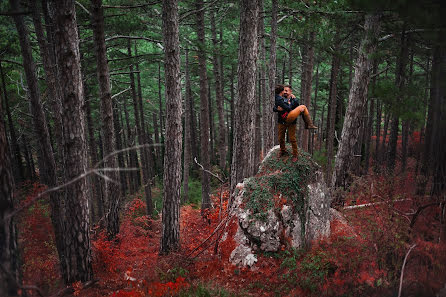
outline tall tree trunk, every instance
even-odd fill
[[[359,55],[356,64],[355,74],[349,96],[349,101],[346,115],[343,126],[341,140],[336,157],[334,170],[332,180],[332,186],[337,187],[347,187],[351,181],[350,174],[352,163],[353,150],[356,145],[361,124],[361,118],[366,100],[369,81],[372,63],[372,56],[375,51],[377,44],[376,39],[379,33],[380,25],[380,14],[368,14],[365,18],[365,29],[364,36],[359,49]]]
[[[312,119],[315,120],[316,119],[317,105],[318,94],[319,86],[319,67],[320,63],[318,61],[316,68],[315,86],[314,93],[314,102],[312,106],[313,112],[313,114]],[[314,145],[315,133],[312,133],[312,135],[310,139],[310,152],[313,157],[314,148],[316,146]],[[319,123],[318,130],[321,129],[322,129],[322,127]],[[319,132],[317,134],[321,135]]]
[[[123,129],[121,128],[121,124],[119,119],[118,110],[116,99],[112,99],[113,109],[113,121],[115,137],[115,148],[119,151],[123,148],[122,141],[122,133]],[[127,173],[121,170],[119,174],[120,180],[120,191],[124,197],[127,192],[128,188],[129,188],[127,180]],[[121,152],[117,154],[118,164],[119,168],[125,168],[125,153]],[[100,143],[99,148],[102,149],[101,155],[101,159],[104,158],[102,137],[100,133],[99,137]]]
[[[139,148],[140,153],[142,172],[143,185],[144,185],[145,198],[147,207],[147,213],[150,217],[153,213],[153,204],[152,200],[150,179],[149,168],[150,164],[145,151],[144,146]],[[133,72],[133,65],[131,65],[129,69],[130,75],[130,82],[132,93],[134,115],[138,137],[139,145],[144,145],[146,141],[145,142],[144,130],[141,122],[142,120],[142,115],[139,111],[138,106],[138,101],[142,101],[142,97],[138,99],[137,91],[135,85],[135,80]],[[129,38],[128,43],[128,54],[130,58],[132,56],[131,47],[131,42]]]
[[[191,157],[191,124],[190,117],[191,109],[190,102],[192,94],[190,79],[189,66],[189,51],[190,50],[186,49],[185,74],[185,89],[186,87],[184,105],[185,109],[184,118],[184,146],[183,169],[183,186],[182,201],[185,202],[189,200],[189,187],[188,189],[189,176]]]
[[[19,275],[20,266],[19,265],[19,252],[17,242],[17,234],[14,216],[9,216],[14,210],[14,197],[13,192],[14,188],[14,184],[9,157],[8,147],[5,128],[3,121],[0,121],[0,203],[0,296],[17,296],[20,284]],[[0,103],[0,115],[3,115],[2,106]]]
[[[257,48],[257,23],[251,20],[257,20],[258,16],[258,6],[256,1],[242,0],[240,4],[240,18],[238,78],[238,82],[244,82],[238,84],[238,94],[235,106],[235,119],[234,140],[231,170],[231,192],[235,189],[236,184],[254,173],[253,151],[254,147],[255,99],[256,75]],[[273,0],[273,7],[275,1]]]
[[[263,115],[264,125],[263,130],[264,146],[264,150],[265,154],[272,148],[277,141],[277,138],[274,137],[275,126],[275,120],[272,111],[274,104],[276,73],[276,58],[277,28],[278,0],[272,0],[272,7],[271,29],[270,38],[270,57],[268,65],[269,83],[269,92],[264,93]],[[262,30],[260,34],[264,34],[264,30]],[[262,45],[264,47],[264,40]]]
[[[218,117],[218,145],[219,165],[222,170],[226,169],[225,168],[226,162],[226,148],[225,137],[226,135],[224,119],[224,109],[223,86],[222,82],[223,78],[221,71],[221,63],[220,46],[217,39],[215,20],[214,12],[212,10],[211,15],[211,22],[212,40],[214,48],[213,55],[213,69],[215,80],[215,85],[216,101]]]
[[[161,163],[164,158],[164,153],[165,149],[164,142],[164,123],[165,119],[163,114],[162,97],[162,84],[161,67],[161,63],[159,63],[158,72],[158,87],[159,107],[159,120],[160,126],[159,124],[160,134],[160,142],[161,146],[159,147],[160,149],[160,161]],[[163,166],[160,166],[160,170],[162,173],[164,169]]]
[[[155,111],[152,115],[153,117],[154,137],[156,145],[155,147],[156,165],[158,171],[161,172],[163,171],[161,169],[162,165],[161,150],[160,135],[158,125],[158,121]]]
[[[35,180],[36,178],[36,174],[35,170],[34,161],[30,152],[29,145],[29,143],[26,135],[24,133],[22,136],[22,144],[24,148],[24,153],[25,159],[27,166],[27,171],[28,171],[26,175],[32,180]]]
[[[303,67],[302,71],[303,71],[301,83],[301,105],[303,102],[310,110],[311,98],[312,76],[313,72],[314,62],[314,47],[315,35],[316,35],[315,31],[310,31],[308,41],[305,46],[306,47],[305,54],[302,60]],[[309,130],[304,129],[302,135],[301,143],[302,149],[308,152],[309,136]]]
[[[11,141],[12,151],[13,149],[12,155],[14,159],[14,164],[13,168],[14,178],[15,181],[20,182],[25,180],[25,173],[24,168],[22,162],[21,152],[20,147],[18,143],[15,128],[12,119],[12,117],[9,105],[9,100],[6,87],[5,79],[2,66],[0,61],[0,74],[2,82],[3,99],[5,106],[5,110],[8,120],[9,130]]]
[[[401,93],[397,95],[395,104],[392,112],[392,116],[391,129],[387,157],[387,168],[389,172],[393,172],[395,167],[397,151],[397,144],[399,129],[399,111],[397,110],[400,104],[402,104],[403,96],[405,96]],[[405,31],[405,24],[401,35],[400,53],[398,59],[396,70],[395,81],[396,88],[399,92],[403,92],[406,82],[406,68],[408,56],[408,39],[407,34]]]
[[[363,170],[362,169],[363,174],[367,174],[369,169],[370,153],[371,142],[373,126],[373,119],[375,111],[374,110],[375,106],[374,104],[376,99],[372,97],[369,98],[370,103],[370,107],[369,112],[367,118],[367,123],[365,137],[364,163]],[[373,69],[372,90],[374,89],[376,85],[376,81],[377,77],[376,77],[378,66],[378,64],[376,60],[373,66]]]
[[[411,124],[412,121],[405,119],[402,123],[402,135],[401,156],[401,172],[405,172],[407,163],[408,150],[409,132]],[[410,84],[413,78],[414,64],[414,52],[415,51],[411,50],[409,72],[408,85]],[[415,111],[413,107],[411,105],[410,109],[411,111]]]
[[[339,40],[339,34],[337,31],[335,39],[335,47],[332,58],[331,74],[329,86],[329,100],[328,105],[327,128],[326,148],[327,154],[327,167],[326,176],[328,182],[332,176],[332,162],[334,154],[335,123],[336,118],[337,96],[337,86],[338,76],[340,65]]]
[[[266,52],[265,37],[264,20],[265,14],[264,9],[263,0],[258,0],[259,10],[258,28],[259,44],[259,63],[261,104],[262,115],[261,118],[262,144],[262,155],[265,156],[267,152],[274,144],[273,137],[274,133],[272,133],[274,126],[274,119],[271,107],[272,107],[272,99],[267,82],[267,76],[266,78],[267,68]],[[275,18],[277,22],[277,10]],[[277,33],[277,24],[276,25],[276,35]]]
[[[179,248],[180,242],[180,227],[179,223],[180,215],[179,209],[180,205],[181,171],[182,133],[181,114],[182,116],[180,57],[178,4],[177,0],[163,0],[163,11],[162,15],[163,23],[163,42],[165,50],[166,114],[170,117],[166,122],[166,150],[164,162],[164,190],[162,219],[163,227],[163,231],[161,241],[160,253],[164,254]]]
[[[92,117],[91,112],[90,99],[89,101],[86,97],[85,104],[86,118],[87,122],[88,134],[88,143],[91,166],[95,166],[98,162],[97,151],[97,145],[94,134],[94,126]],[[93,199],[96,203],[97,213],[98,219],[102,218],[105,212],[103,192],[102,193],[101,181],[98,176],[94,175],[92,176],[93,190]],[[84,94],[86,94],[86,88],[84,88]]]
[[[52,2],[55,8],[55,49],[60,81],[64,82],[64,87],[62,91],[62,103],[63,109],[62,120],[64,132],[65,182],[71,181],[86,172],[87,163],[86,148],[84,136],[84,117],[82,111],[83,103],[83,85],[80,67],[79,42],[77,29],[75,8],[73,0],[60,0]],[[86,184],[86,180],[83,178],[69,184],[66,188],[66,212],[64,234],[66,270],[65,277],[66,284],[70,284],[76,281],[87,281],[92,279],[93,275],[91,260],[91,249],[89,232],[90,226]]]
[[[123,100],[123,104],[124,116],[126,124],[127,132],[127,141],[125,144],[126,147],[131,147],[135,145],[134,129],[131,127],[130,120],[127,103],[127,96],[124,95]],[[137,170],[130,172],[129,177],[130,192],[131,194],[135,193],[138,189],[140,185],[140,172]],[[139,163],[137,153],[135,150],[128,150],[128,158],[130,167],[135,168],[139,168]]]
[[[197,11],[197,38],[199,50],[198,51],[198,65],[200,81],[200,108],[201,154],[201,164],[205,170],[210,170],[209,141],[210,136],[209,107],[209,100],[207,96],[208,83],[206,65],[205,29],[203,0],[196,0],[195,3]],[[202,203],[201,208],[203,213],[205,209],[209,208],[211,204],[210,197],[210,185],[209,174],[203,170],[202,173]]]
[[[231,63],[231,69],[230,80],[231,84],[230,91],[230,123],[229,144],[229,154],[231,157],[230,162],[230,166],[232,166],[232,157],[234,149],[234,137],[235,117],[235,88],[234,84],[235,76],[235,65]]]
[[[55,186],[57,182],[56,171],[56,167],[45,115],[40,99],[40,94],[36,72],[36,67],[32,55],[30,43],[28,36],[28,32],[22,15],[13,16],[18,31],[21,50],[23,58],[23,63],[30,96],[30,106],[34,127],[34,132],[38,145],[38,159],[40,175],[40,182],[51,188]],[[63,243],[64,213],[63,207],[61,204],[61,192],[54,192],[50,194],[51,214],[51,218],[54,229],[57,250],[59,255],[62,272],[66,276],[65,257],[65,248]],[[19,1],[15,0],[10,0],[11,8],[15,11],[19,11]]]
[[[104,163],[104,168],[117,168],[117,160],[116,155],[110,155],[115,149],[115,138],[113,118],[113,106],[110,88],[110,77],[106,53],[104,26],[104,20],[102,4],[102,0],[91,0],[92,6],[92,16],[93,32],[96,55],[97,67],[97,73],[99,85],[101,102],[101,120],[102,124],[101,129],[103,136],[103,146],[105,158]],[[105,180],[105,200],[107,204],[106,224],[109,238],[114,238],[119,232],[119,207],[121,194],[117,185],[118,175],[117,171],[112,170],[103,173],[111,180]]]
[[[210,144],[208,145],[210,146],[209,150],[210,154],[210,164],[215,164],[215,133],[214,122],[213,109],[214,111],[210,88],[210,84],[208,81],[207,88],[207,96],[209,103],[209,114],[208,112],[209,120]]]
[[[444,37],[439,35],[437,39],[441,42],[435,46],[433,53],[431,75],[431,79],[430,98],[428,106],[428,115],[426,123],[425,144],[421,169],[422,178],[417,185],[417,194],[424,194],[427,183],[433,174],[432,185],[429,194],[439,195],[444,190],[445,186],[445,157],[444,148],[438,143],[444,143],[445,136],[446,114],[446,105],[444,101],[446,87],[444,81],[444,77],[446,70],[446,52],[444,44]],[[442,233],[443,237],[441,241],[445,241],[444,233],[446,227],[442,227]]]
[[[140,121],[142,136],[142,140],[144,144],[148,143],[147,135],[148,131],[146,128],[144,112],[143,106],[144,108],[142,92],[141,77],[139,67],[139,65],[136,61],[135,66],[137,75],[138,89],[138,106],[140,114]],[[145,165],[146,166],[149,181],[155,176],[154,167],[154,161],[152,152],[154,147],[150,145],[149,147],[144,147],[141,154],[144,153],[146,157],[147,164],[143,165],[143,169]],[[135,56],[137,56],[137,47],[135,42]],[[144,180],[145,188],[147,183]]]

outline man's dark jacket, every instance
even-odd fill
[[[300,105],[298,99],[296,98],[290,98],[290,103],[288,103],[288,99],[276,94],[275,97],[275,105],[273,111],[277,111],[278,113],[278,123],[282,124],[286,124],[286,117],[290,111],[291,111]],[[277,108],[278,106],[282,107],[284,111],[278,111]],[[296,120],[291,124],[296,124],[297,122],[297,118]]]

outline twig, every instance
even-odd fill
[[[145,37],[141,36],[129,36],[121,35],[117,35],[115,36],[109,37],[105,39],[106,42],[111,41],[117,39],[128,39],[141,40],[145,40],[151,42],[161,43],[161,41]]]
[[[404,274],[404,270],[406,263],[408,257],[411,251],[416,245],[417,244],[413,244],[409,249],[405,256],[403,263],[401,272],[399,288],[398,297],[402,296],[401,295],[402,287],[403,278]]]
[[[77,1],[75,1],[75,5],[76,4],[89,15],[91,15],[91,14],[88,9],[85,8],[82,4]]]
[[[122,9],[130,9],[146,7],[146,6],[159,4],[161,2],[157,1],[153,1],[155,2],[150,2],[142,4],[132,6],[128,6],[112,5],[103,5],[102,7],[105,9],[115,8]]]
[[[115,94],[111,96],[112,99],[132,89],[130,88],[128,88],[124,90],[119,92],[120,93]]]
[[[197,165],[204,171],[210,174],[216,178],[222,183],[224,183],[226,182],[222,180],[219,176],[208,170],[207,170],[198,162],[196,157],[194,157],[194,160]]]
[[[122,149],[111,153],[106,156],[101,160],[91,169],[78,176],[71,180],[67,182],[49,189],[40,193],[26,203],[16,209],[4,217],[4,220],[8,219],[12,217],[23,210],[27,208],[33,204],[38,200],[50,193],[55,192],[72,184],[82,179],[91,174],[95,174],[104,178],[110,179],[109,177],[105,177],[101,172],[114,171],[133,171],[138,169],[136,168],[97,168],[108,158],[116,154],[127,151],[131,150],[135,150],[144,147],[157,146],[160,144],[144,144]]]

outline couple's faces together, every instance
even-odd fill
[[[285,87],[282,94],[282,97],[288,98],[292,93],[292,92],[291,88],[287,87]]]

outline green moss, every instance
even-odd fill
[[[282,206],[282,201],[275,201],[280,193],[285,200],[285,204],[293,207],[293,212],[297,212],[300,216],[301,222],[305,222],[306,203],[305,198],[307,194],[307,186],[314,178],[314,172],[320,167],[312,160],[310,155],[305,152],[301,153],[297,162],[292,162],[292,156],[286,157],[278,157],[278,149],[264,160],[257,175],[245,181],[245,192],[243,196],[243,202],[246,203],[246,208],[251,210],[253,218],[266,221],[267,217],[267,212],[272,209],[277,213],[281,210],[276,205]],[[302,234],[304,234],[304,224],[302,224]],[[288,150],[290,153],[290,146]]]

